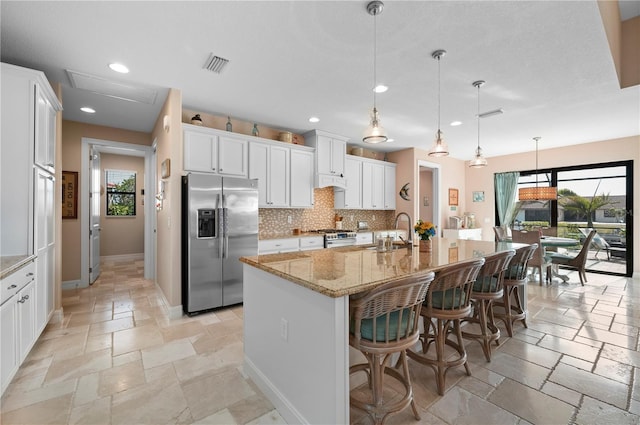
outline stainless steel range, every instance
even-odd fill
[[[334,248],[344,246],[350,246],[356,244],[356,232],[351,230],[323,229],[312,231],[312,232],[324,235],[324,248]]]

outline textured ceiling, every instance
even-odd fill
[[[169,88],[181,89],[184,107],[298,132],[318,128],[351,137],[351,144],[360,144],[373,101],[373,20],[362,1],[68,2],[2,1],[0,5],[2,61],[43,70],[51,81],[63,83],[64,119],[148,132],[152,128]],[[376,98],[381,121],[394,141],[374,148],[389,151],[410,147],[430,148],[437,128],[437,63],[430,54],[441,48],[448,52],[441,62],[442,82],[442,129],[454,158],[471,159],[477,142],[477,91],[471,83],[480,79],[487,80],[480,93],[481,112],[503,107],[504,114],[481,120],[480,143],[487,157],[534,150],[533,136],[541,136],[540,149],[640,134],[640,86],[620,89],[596,1],[386,1],[384,11],[377,19],[377,81],[391,87]],[[157,92],[156,104],[150,105],[125,101],[72,88],[66,69]],[[230,60],[220,75],[202,69],[210,52]],[[132,70],[128,75],[114,74],[106,65],[116,61],[124,63]],[[98,113],[89,116],[78,111],[81,106],[92,106]],[[317,125],[307,122],[312,114],[322,119]],[[631,15],[640,1],[627,3]],[[463,121],[463,126],[449,127],[453,120]]]

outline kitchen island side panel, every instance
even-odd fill
[[[274,275],[244,264],[244,366],[246,372],[270,400],[288,423],[333,424],[347,424],[349,420],[349,398],[348,297],[333,298],[313,291]]]

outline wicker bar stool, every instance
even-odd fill
[[[503,284],[504,288],[502,301],[498,301],[494,302],[494,307],[501,307],[501,311],[494,312],[495,317],[503,321],[507,330],[509,336],[513,337],[513,324],[517,321],[522,321],[525,328],[527,327],[526,319],[527,313],[526,291],[527,279],[528,263],[538,248],[538,244],[532,244],[517,249],[506,271],[505,271]],[[520,289],[524,288],[523,293],[524,300],[520,295]]]
[[[350,322],[349,344],[363,353],[368,363],[357,364],[350,367],[350,375],[360,371],[366,371],[372,395],[372,403],[359,400],[351,394],[350,401],[352,406],[366,411],[376,424],[382,424],[388,415],[402,410],[411,405],[415,418],[420,419],[413,397],[413,391],[409,374],[406,350],[418,341],[420,310],[430,284],[434,278],[434,272],[424,274],[384,284],[366,293],[351,297],[349,301],[349,312]],[[405,394],[400,400],[389,402],[383,401],[384,380],[385,374],[400,382],[404,386]],[[392,355],[400,353],[399,363],[403,369],[403,374],[393,368],[391,364]]]
[[[476,340],[481,344],[486,360],[491,362],[491,344],[494,340],[498,345],[500,336],[500,331],[495,324],[493,312],[493,302],[499,300],[503,299],[503,287],[504,273],[507,268],[509,263],[515,254],[515,250],[512,249],[484,256],[485,262],[480,270],[476,279],[472,287],[471,296],[471,301],[473,308],[473,316],[468,318],[463,319],[463,322],[475,323],[479,325],[480,329],[480,333],[475,333],[467,331],[462,332],[462,337]]]
[[[462,337],[460,326],[460,321],[471,314],[470,295],[471,289],[480,269],[485,262],[484,257],[452,264],[438,271],[434,280],[430,286],[419,314],[423,317],[424,333],[420,335],[421,345],[421,352],[410,350],[406,351],[409,357],[432,368],[436,374],[437,391],[440,395],[444,395],[445,375],[449,368],[464,365],[467,375],[471,375],[467,362],[467,356]],[[445,346],[451,346],[457,353],[456,358],[452,359],[445,355]],[[447,335],[452,332],[456,334],[456,341],[450,340]],[[435,343],[435,355],[428,352],[432,343]]]

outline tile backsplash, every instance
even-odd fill
[[[259,209],[260,223],[259,228],[261,237],[271,237],[281,235],[285,236],[290,235],[295,227],[302,231],[331,228],[335,228],[334,218],[336,214],[343,217],[343,229],[350,230],[356,230],[358,221],[367,221],[370,229],[375,230],[390,229],[393,225],[395,211],[368,210],[334,209],[334,194],[333,187],[314,189],[314,207],[310,209],[277,209],[263,208]]]

